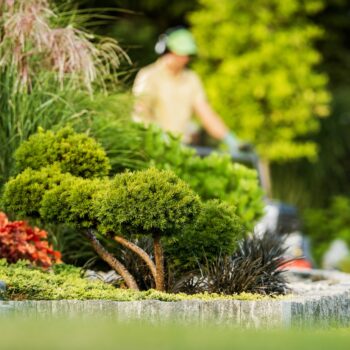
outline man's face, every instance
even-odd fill
[[[179,70],[185,68],[185,67],[188,63],[190,59],[190,57],[186,55],[178,55],[174,53],[168,53],[170,60],[171,58],[171,63],[173,67]]]

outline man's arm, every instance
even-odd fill
[[[228,128],[226,126],[219,116],[212,108],[206,99],[200,99],[195,102],[194,106],[194,110],[196,114],[199,118],[203,126],[210,135],[216,139],[222,140],[226,137],[229,132]]]
[[[145,69],[141,69],[136,76],[132,89],[132,92],[135,98],[133,114],[133,120],[139,122],[143,121],[144,122],[150,122],[152,119],[152,106],[153,100],[152,93],[153,89],[151,80]]]

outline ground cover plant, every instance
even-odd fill
[[[184,260],[186,262],[190,261],[193,265],[184,262],[173,269],[179,276],[169,276],[173,278],[171,285],[173,291],[179,291],[191,294],[203,292],[210,293],[219,293],[223,295],[239,294],[243,292],[256,293],[262,295],[280,295],[288,293],[288,290],[284,274],[286,261],[284,256],[286,249],[283,245],[283,239],[271,234],[266,234],[262,237],[254,236],[246,236],[238,242],[237,247],[228,254],[219,251],[212,255],[203,250],[199,256],[203,259],[196,259],[196,267],[190,259]]]
[[[105,283],[99,280],[91,281],[82,276],[83,271],[75,266],[62,264],[56,265],[48,270],[43,270],[32,266],[26,261],[20,261],[15,264],[8,264],[5,259],[0,260],[0,280],[5,281],[7,288],[5,297],[9,300],[60,300],[65,299],[86,300],[93,299],[126,301],[147,300],[176,301],[193,299],[210,300],[230,299],[235,300],[267,300],[268,298],[258,294],[242,293],[239,295],[224,296],[219,294],[213,294],[201,293],[194,295],[189,295],[182,293],[172,294],[154,290],[144,291],[135,291],[130,289],[126,289],[121,281],[120,289],[113,285]]]

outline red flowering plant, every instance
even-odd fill
[[[7,217],[4,213],[0,212],[0,258],[4,258],[10,263],[14,263],[20,260],[28,260],[37,266],[40,266],[46,268],[52,266],[53,263],[61,263],[61,256],[60,252],[54,250],[47,240],[47,232],[36,227],[30,227],[26,221],[9,221]]]

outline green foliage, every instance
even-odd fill
[[[316,162],[309,163],[304,160],[287,164],[277,164],[272,167],[272,175],[273,193],[274,197],[296,205],[300,208],[308,208],[313,207],[317,208],[327,206],[331,197],[339,195],[350,195],[349,173],[350,169],[349,156],[350,152],[349,121],[348,111],[350,110],[350,99],[349,101],[350,87],[333,90],[332,113],[330,117],[322,120],[320,132],[315,136],[314,140],[319,146],[319,157]]]
[[[83,25],[92,15],[80,14],[71,9],[76,6],[69,1],[62,7],[46,1],[13,1],[0,3],[0,30],[1,34],[0,43],[0,146],[0,187],[14,172],[13,154],[21,142],[25,140],[40,127],[47,129],[61,127],[69,123],[82,128],[86,132],[87,122],[92,119],[93,112],[87,109],[85,103],[91,100],[95,92],[107,91],[107,87],[114,91],[119,83],[117,71],[121,62],[126,56],[113,39],[96,36],[84,30]]]
[[[91,135],[102,145],[106,152],[111,164],[111,173],[113,174],[124,171],[126,169],[140,169],[145,167],[145,156],[144,151],[140,145],[145,130],[138,124],[131,122],[130,118],[133,105],[133,99],[130,93],[118,93],[108,96],[100,94],[92,100],[85,104],[87,108],[93,112],[94,116],[91,121],[90,127]]]
[[[288,290],[283,268],[284,257],[286,249],[283,245],[283,240],[275,235],[266,234],[262,237],[253,236],[244,238],[240,243],[238,248],[232,256],[218,256],[214,257],[213,261],[201,267],[202,277],[201,275],[202,283],[198,284],[209,293],[213,291],[224,294],[229,294],[241,293],[242,291],[267,295],[276,295],[285,294]]]
[[[251,230],[255,223],[261,216],[263,212],[263,192],[259,184],[256,171],[237,163],[233,163],[229,156],[225,156],[216,154],[213,154],[205,158],[194,158],[192,163],[189,167],[188,171],[184,171],[182,178],[189,183],[192,188],[205,200],[217,198],[233,204],[237,209],[237,213],[242,219],[245,225]],[[196,175],[191,177],[191,173]]]
[[[87,228],[96,227],[96,217],[92,203],[93,198],[96,193],[102,190],[109,185],[109,180],[93,179],[86,179],[73,177],[69,177],[53,188],[45,192],[45,193],[40,204],[40,212],[41,216],[45,221],[50,222],[72,224],[77,227],[82,228]]]
[[[30,135],[37,132],[39,126],[48,129],[55,128],[66,125],[68,123],[73,125],[80,124],[85,124],[87,119],[89,119],[89,113],[82,106],[82,101],[88,97],[77,90],[72,89],[71,86],[67,85],[61,88],[50,74],[37,76],[37,82],[33,83],[31,88],[30,93],[15,91],[15,78],[16,72],[0,72],[0,146],[0,186],[6,181],[13,172],[14,168],[13,154],[22,141],[26,140]]]
[[[312,209],[306,210],[304,214],[305,228],[305,233],[310,236],[313,249],[313,253],[316,261],[320,263],[323,255],[329,246],[331,241],[338,238],[343,239],[350,247],[350,219],[349,215],[350,209],[350,198],[339,196],[333,198],[328,208],[322,209]]]
[[[64,299],[87,300],[105,300],[128,301],[147,300],[176,301],[192,299],[209,300],[227,299],[246,300],[262,300],[267,299],[261,296],[245,293],[240,295],[224,296],[204,293],[190,296],[183,294],[169,294],[151,290],[144,292],[138,292],[128,289],[115,288],[114,286],[98,281],[88,281],[80,276],[80,269],[73,266],[65,265],[56,265],[52,271],[45,271],[34,268],[28,268],[27,263],[23,261],[16,264],[9,264],[4,260],[0,260],[0,279],[6,282],[7,286],[7,298],[11,300],[60,300]]]
[[[59,162],[62,172],[67,172],[73,175],[87,178],[104,176],[108,174],[110,167],[109,161],[103,148],[92,138],[85,134],[75,133],[73,129],[69,127],[65,127],[56,132],[39,130],[37,134],[32,135],[28,140],[22,143],[15,153],[17,171],[20,172],[27,168],[31,168],[36,170],[54,163]]]
[[[159,170],[153,168],[136,172],[129,172],[115,176],[111,188],[105,193],[101,192],[100,196],[96,196],[96,210],[100,224],[100,231],[105,232],[147,234],[158,233],[164,235],[169,235],[175,233],[183,228],[185,224],[189,223],[194,220],[199,210],[199,198],[189,187],[185,182],[181,180],[171,171]]]
[[[200,195],[203,200],[218,199],[229,202],[237,208],[237,214],[242,218],[245,225],[251,230],[255,223],[261,216],[263,212],[263,192],[258,182],[257,172],[242,165],[233,162],[229,155],[219,154],[212,154],[208,157],[202,158],[196,155],[194,150],[188,147],[182,145],[180,139],[170,134],[165,134],[159,130],[156,126],[150,126],[144,136],[144,144],[143,148],[150,163],[160,169],[170,169],[176,173],[180,178],[187,182],[194,191]]]
[[[42,199],[46,191],[56,186],[66,179],[71,178],[71,174],[65,174],[61,172],[59,167],[57,164],[49,167],[43,168],[38,171],[28,168],[14,178],[12,178],[5,184],[2,199],[2,207],[9,213],[13,213],[21,217],[40,217],[39,211]]]
[[[176,270],[181,269],[182,271],[191,270],[198,268],[198,264],[203,264],[211,261],[220,255],[231,256],[237,246],[238,241],[241,239],[246,231],[242,224],[242,220],[237,216],[235,208],[227,203],[216,200],[210,200],[203,204],[200,214],[196,221],[184,228],[179,235],[170,238],[166,241],[165,250],[168,257],[168,263]]]
[[[204,78],[209,98],[231,128],[242,138],[252,142],[256,145],[261,156],[273,160],[285,160],[306,157],[310,159],[315,158],[317,151],[317,144],[306,139],[309,135],[319,129],[319,118],[329,115],[329,94],[326,89],[327,77],[314,69],[320,61],[320,55],[313,47],[314,42],[323,35],[322,30],[307,18],[322,9],[324,0],[305,1],[299,0],[255,0],[253,11],[251,4],[244,0],[198,0],[201,7],[190,15],[190,20],[194,34],[197,40],[201,58],[195,65],[196,69]]]

